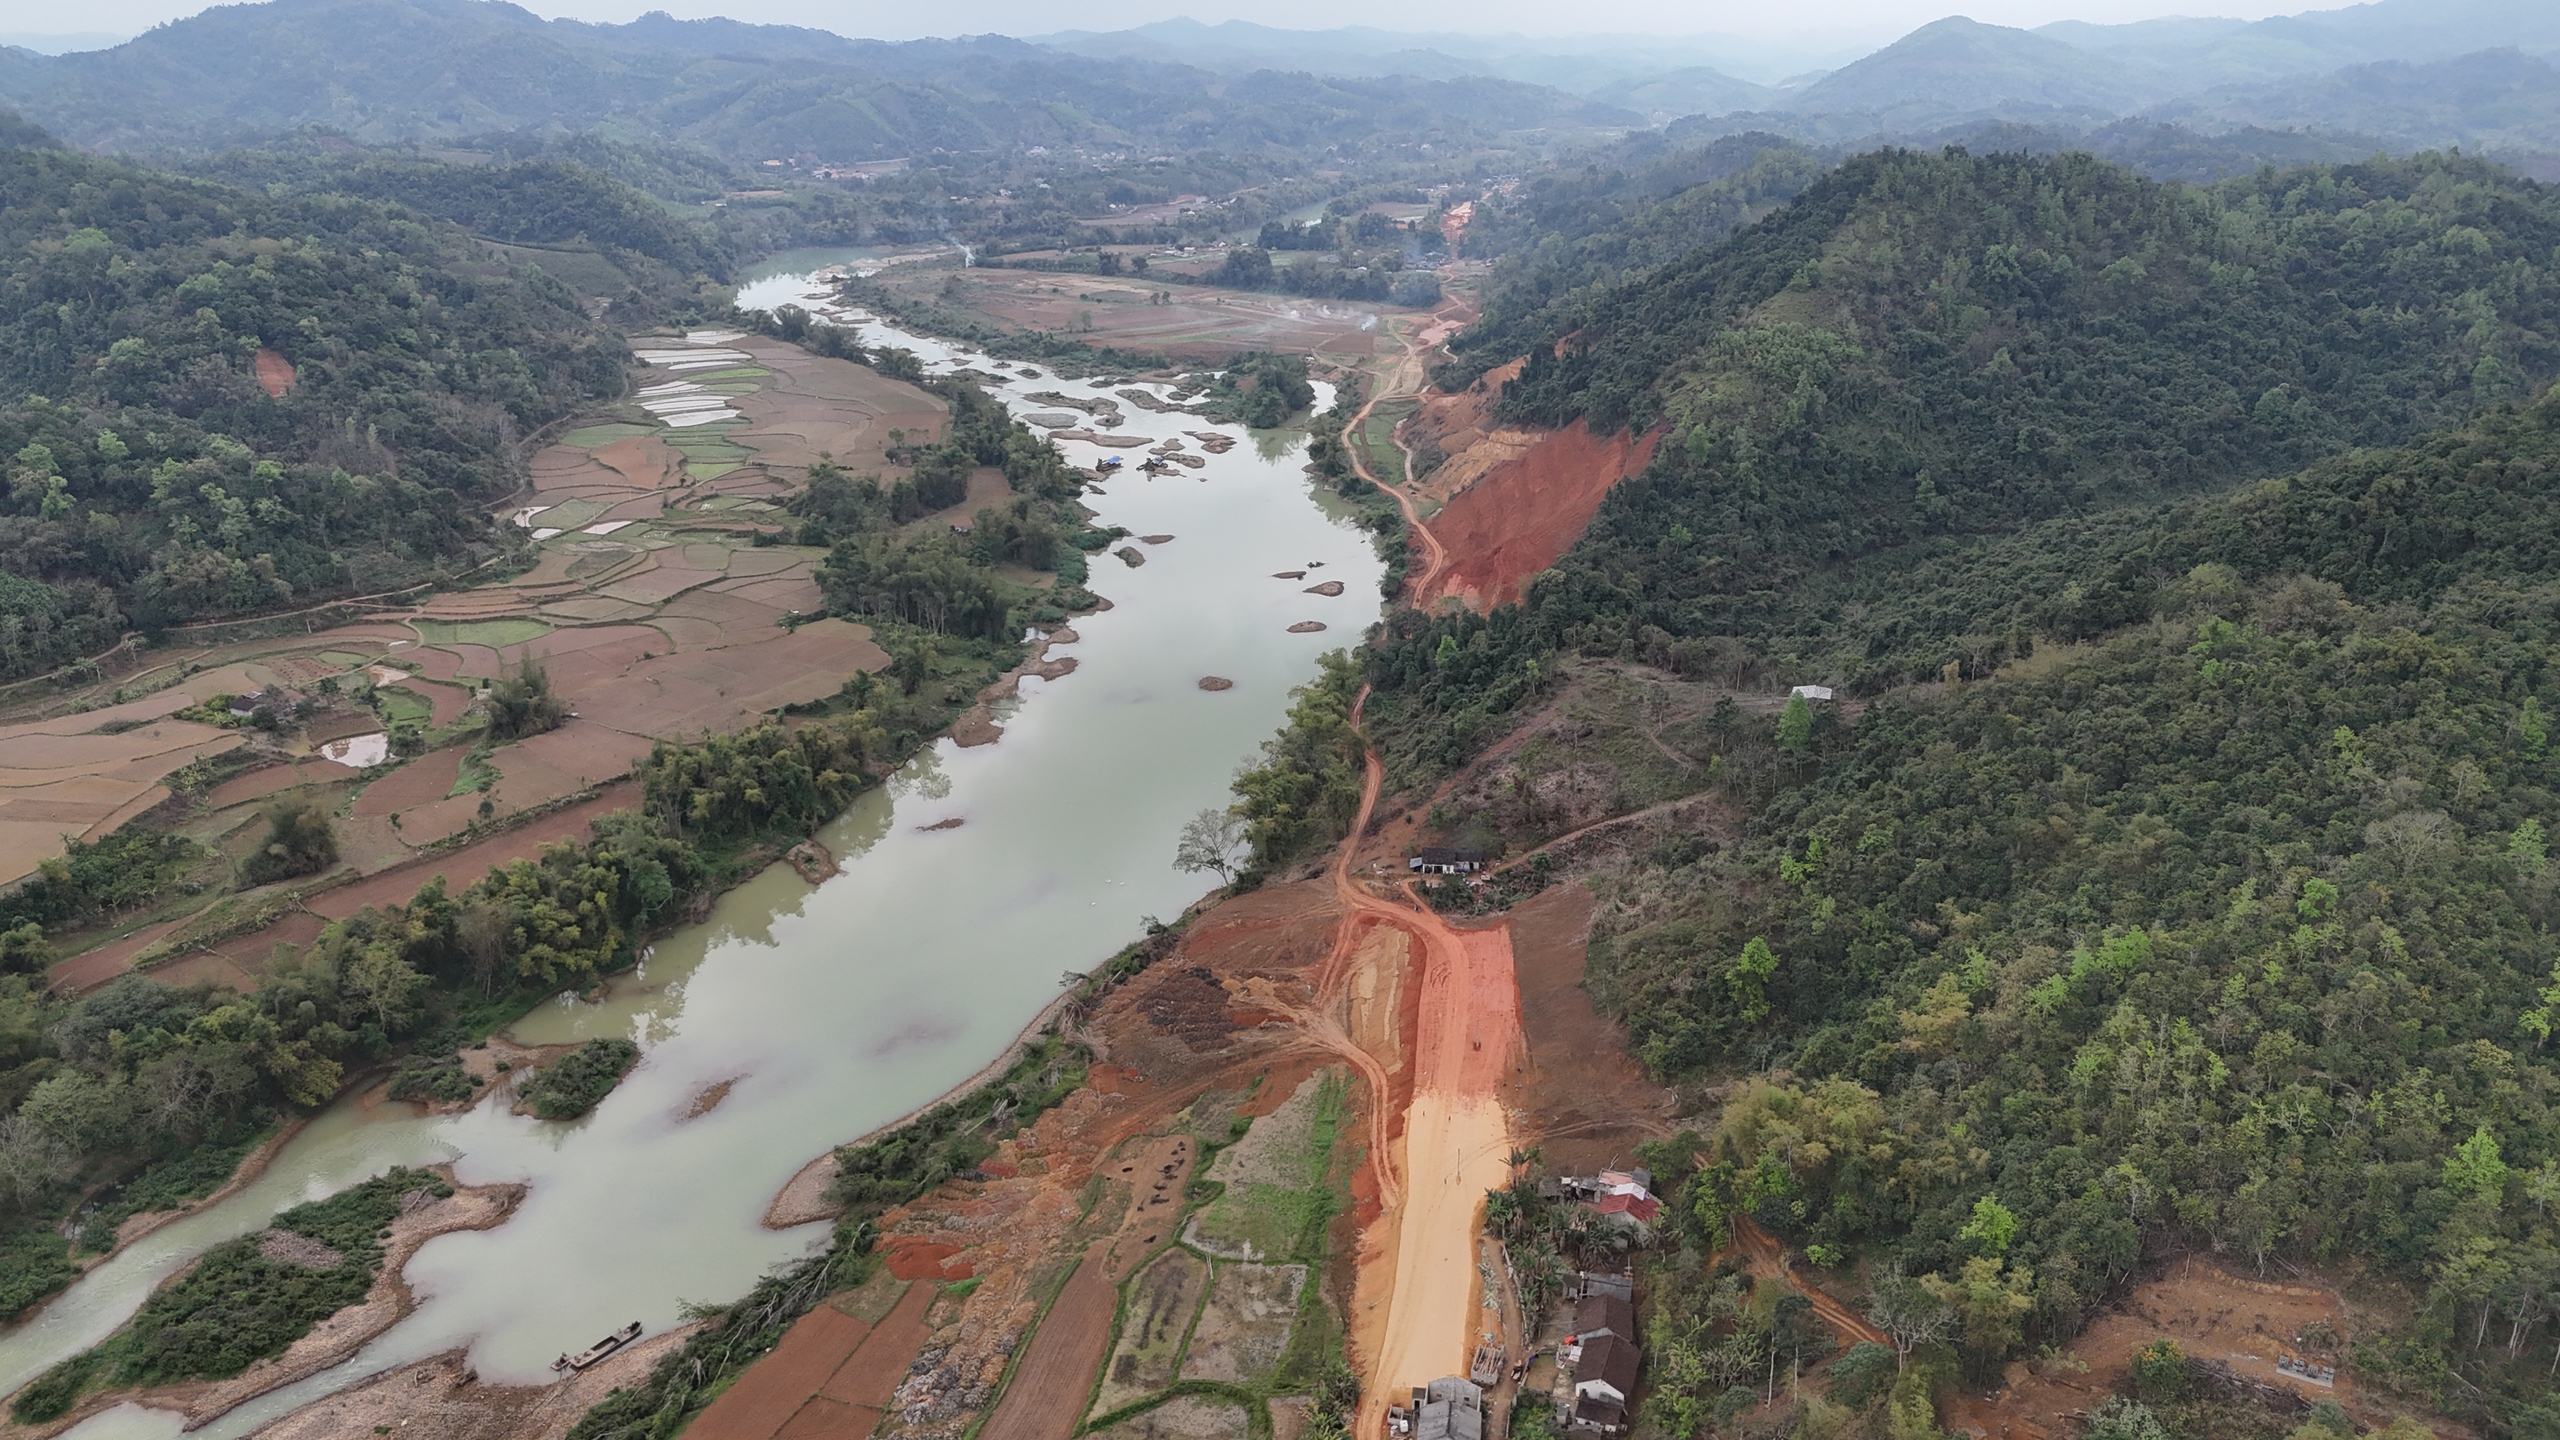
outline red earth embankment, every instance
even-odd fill
[[[257,382],[270,398],[281,399],[297,384],[297,369],[288,358],[272,348],[260,347],[254,355],[254,371]]]
[[[1594,437],[1585,421],[1577,420],[1491,470],[1429,520],[1429,527],[1446,551],[1447,563],[1428,595],[1417,597],[1426,607],[1451,597],[1481,611],[1518,598],[1527,581],[1553,564],[1584,533],[1609,489],[1622,477],[1641,471],[1650,460],[1660,432]]]

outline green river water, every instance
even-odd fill
[[[743,1294],[761,1271],[824,1244],[825,1225],[769,1232],[759,1220],[777,1190],[811,1157],[927,1103],[987,1064],[1058,991],[1062,972],[1084,970],[1140,934],[1144,917],[1179,914],[1205,887],[1170,864],[1178,827],[1201,808],[1226,804],[1229,777],[1283,721],[1291,688],[1313,677],[1322,651],[1351,646],[1381,609],[1371,545],[1303,474],[1303,437],[1131,410],[1124,432],[1158,437],[1223,427],[1244,442],[1200,471],[1117,479],[1089,502],[1104,524],[1176,536],[1135,569],[1097,555],[1091,585],[1113,608],[1076,620],[1078,672],[1054,683],[1026,680],[999,744],[963,750],[941,741],[823,832],[844,873],[814,888],[780,865],[722,899],[707,922],[668,936],[599,1003],[553,1001],[510,1032],[529,1044],[620,1033],[642,1045],[641,1064],[591,1116],[565,1125],[513,1117],[501,1103],[446,1117],[343,1101],[316,1117],[244,1193],[151,1234],[0,1338],[0,1392],[112,1332],[159,1281],[212,1244],[262,1228],[275,1212],[399,1165],[452,1162],[465,1183],[523,1181],[530,1193],[504,1227],[431,1240],[407,1268],[420,1308],[347,1364],[245,1406],[195,1434],[232,1437],[383,1369],[464,1344],[484,1380],[543,1382],[551,1359],[635,1318],[652,1333],[679,1322],[681,1303]],[[80,1440],[164,1440],[179,1433],[177,1416],[126,1405],[70,1432]],[[872,340],[903,344],[946,370],[961,357],[950,347],[866,323]],[[748,287],[744,304],[800,299],[806,278],[786,270]],[[706,1116],[681,1118],[700,1091],[731,1078],[735,1088]],[[1322,578],[1347,584],[1339,599],[1301,593]],[[1212,694],[1195,683],[1213,673],[1236,685]],[[1312,618],[1330,629],[1296,636],[1285,627]],[[1062,388],[1048,374],[1005,391]],[[1322,562],[1304,582],[1271,577]],[[1070,457],[1088,464],[1102,452],[1070,444]]]

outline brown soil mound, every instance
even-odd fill
[[[1342,581],[1328,581],[1304,588],[1304,593],[1314,594],[1330,598],[1339,596],[1345,592],[1346,587]]]
[[[258,384],[271,398],[280,399],[290,392],[298,380],[296,369],[290,360],[272,348],[260,347],[255,354],[255,373]]]
[[[1314,633],[1323,631],[1328,628],[1323,622],[1309,621],[1302,621],[1287,627],[1289,633]]]
[[[1515,1072],[1505,1102],[1533,1118],[1522,1143],[1540,1146],[1546,1166],[1563,1173],[1584,1173],[1624,1159],[1640,1141],[1667,1135],[1671,1093],[1652,1083],[1626,1048],[1623,1030],[1598,1014],[1584,982],[1589,925],[1594,903],[1592,892],[1581,884],[1557,885],[1509,912],[1528,1062]]]
[[[1429,526],[1446,550],[1449,562],[1430,595],[1417,598],[1425,604],[1454,597],[1479,610],[1519,598],[1525,581],[1551,566],[1585,530],[1609,489],[1624,476],[1641,470],[1649,461],[1660,432],[1597,438],[1579,421],[1549,435],[1520,456],[1494,468],[1432,518]]]
[[[1225,691],[1233,688],[1234,683],[1231,679],[1215,676],[1203,676],[1197,683],[1200,690],[1214,692]]]

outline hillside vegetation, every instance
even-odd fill
[[[1657,628],[1672,638],[1767,637],[1792,609],[1771,594],[1933,537],[1979,535],[2277,474],[2348,446],[2401,443],[2483,405],[2522,397],[2560,369],[2560,200],[2489,164],[2436,157],[2262,175],[2213,187],[2153,184],[2091,157],[1881,153],[1848,162],[1766,221],[1577,305],[1560,356],[1539,347],[1501,396],[1504,415],[1523,422],[1668,429],[1646,476],[1611,496],[1584,542],[1530,597],[1551,628],[1602,644]],[[1506,357],[1490,336],[1458,342],[1470,365]],[[1844,668],[1867,658],[1837,647]]]
[[[93,647],[129,621],[143,629],[400,586],[498,552],[481,509],[517,483],[517,442],[537,427],[622,387],[623,348],[541,271],[504,266],[459,231],[395,206],[332,195],[276,199],[51,149],[0,148],[0,267],[0,447],[9,481],[0,514],[0,672],[41,667]],[[261,362],[290,366],[292,385],[279,399],[261,385]]]
[[[1886,154],[1852,162],[1766,222],[1597,301],[1562,359],[1533,363],[1505,399],[1519,417],[1667,426],[1672,438],[1520,608],[1391,620],[1359,658],[1372,735],[1401,784],[1445,773],[1532,712],[1583,715],[1617,684],[1653,687],[1643,731],[1740,825],[1622,830],[1615,860],[1582,873],[1599,898],[1589,982],[1654,1072],[1699,1096],[1699,1133],[1654,1158],[1678,1183],[1650,1299],[1657,1413],[1699,1415],[1801,1337],[1746,1313],[1702,1259],[1746,1215],[1883,1309],[1944,1323],[1902,1380],[1841,1381],[1797,1433],[1904,1435],[1933,1387],[1994,1384],[2002,1362],[2069,1341],[2151,1255],[2193,1246],[2247,1267],[2357,1265],[2402,1294],[2341,1353],[2363,1390],[2436,1407],[2501,1436],[2553,1433],[2546,1375],[2560,1341],[2560,1077],[2548,1044],[2560,995],[2550,678],[2560,654],[2560,393],[2548,389],[2553,210],[2543,191],[2488,167],[2444,158],[2269,175],[2207,191],[2149,185],[2090,161]],[[1584,718],[1508,754],[1432,821],[1518,851],[1563,829],[1548,797],[1609,768]],[[2164,1387],[2150,1396],[2171,1435],[2282,1433],[2291,1422]],[[1737,705],[1796,680],[1842,681],[1873,697],[1860,712]],[[1543,863],[1497,884],[1495,903],[1546,883]]]
[[[1425,131],[1441,140],[1544,126],[1635,124],[1640,116],[1542,87],[1486,77],[1358,79],[1264,70],[1231,79],[1177,64],[1069,56],[994,34],[900,44],[851,40],[819,30],[651,15],[626,26],[543,20],[512,5],[455,4],[442,0],[282,0],[218,8],[152,31],[114,50],[45,57],[0,49],[0,99],[77,145],[125,150],[236,145],[315,125],[366,143],[515,131],[616,129],[748,159],[811,152],[835,160],[1094,144],[1252,153],[1363,144]]]

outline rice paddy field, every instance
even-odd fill
[[[0,703],[0,885],[25,877],[73,838],[94,840],[141,816],[202,842],[205,892],[70,938],[55,979],[85,989],[138,964],[212,965],[212,948],[186,943],[225,898],[228,865],[262,832],[266,808],[302,796],[331,808],[343,858],[325,882],[402,893],[438,873],[467,878],[521,843],[510,822],[582,808],[660,740],[741,728],[788,704],[822,699],[888,659],[864,627],[824,617],[813,573],[822,552],[792,545],[778,503],[822,456],[857,470],[884,470],[888,431],[929,439],[943,424],[943,404],[919,388],[763,338],[716,332],[637,338],[633,395],[530,457],[531,482],[496,517],[526,533],[534,563],[500,583],[442,592],[326,629],[241,639],[242,625],[206,630],[203,644],[178,633],[136,667],[83,690]],[[509,744],[486,746],[474,704],[481,688],[530,658],[540,662],[573,714],[560,729]],[[305,719],[270,730],[232,713],[235,696],[309,706]],[[227,940],[218,950],[245,958],[256,945]]]

